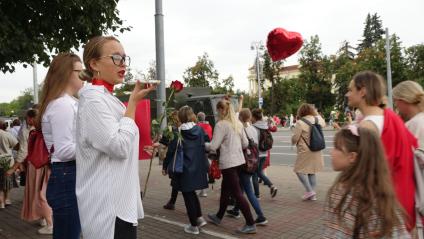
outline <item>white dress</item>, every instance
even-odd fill
[[[114,239],[116,217],[130,223],[137,224],[138,219],[143,218],[144,214],[141,199],[138,171],[139,137],[138,129],[133,119],[124,117],[125,106],[102,86],[94,86],[89,84],[79,91],[80,99],[77,120],[77,133],[76,162],[77,168],[76,189],[83,239]]]

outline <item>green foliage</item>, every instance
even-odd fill
[[[379,17],[376,13],[372,15],[368,13],[365,23],[365,26],[363,34],[363,38],[361,42],[358,47],[360,51],[364,50],[365,49],[373,47],[378,41],[382,39],[382,37],[385,32],[382,26],[382,22]]]
[[[218,86],[218,82],[219,75],[216,69],[215,69],[213,61],[209,59],[209,55],[205,52],[203,55],[198,57],[197,61],[194,66],[187,68],[184,73],[183,78],[187,86],[192,87],[209,87],[212,85]]]
[[[304,93],[302,83],[298,78],[287,79],[283,78],[283,79],[280,78],[275,82],[274,87],[274,92],[275,92],[274,96],[276,100],[273,108],[272,105],[271,94],[272,90],[268,90],[264,92],[264,109],[266,114],[273,115],[275,114],[280,115],[284,113],[288,114],[292,113],[295,114],[299,106],[304,100]],[[276,109],[275,111],[271,111],[272,108]]]
[[[320,110],[333,107],[335,100],[335,96],[331,92],[332,86],[331,79],[332,75],[331,68],[331,63],[330,59],[322,54],[321,48],[321,44],[317,35],[311,37],[309,41],[306,40],[303,48],[300,52],[300,57],[299,61],[301,66],[300,71],[301,73],[299,77],[304,89],[305,102],[314,104]]]
[[[424,44],[419,44],[410,47],[405,50],[406,58],[405,56],[405,61],[407,68],[407,79],[411,80],[415,80],[418,82],[423,81],[424,77]]]
[[[268,52],[269,51],[265,51],[262,56],[263,60],[263,73],[262,82],[267,81],[271,83],[270,94],[270,104],[269,113],[272,115],[278,108],[276,107],[275,100],[275,99],[279,97],[275,97],[277,93],[276,92],[275,82],[281,80],[280,73],[283,66],[283,62],[279,61],[273,62]]]
[[[211,92],[213,94],[234,94],[234,79],[232,75],[231,75],[226,78],[221,80],[222,81],[217,80],[215,81],[214,86]]]
[[[130,27],[122,27],[123,21],[119,17],[119,12],[116,7],[119,0],[106,0],[94,1],[76,0],[72,1],[28,0],[24,1],[2,0],[0,4],[0,70],[4,72],[12,72],[16,69],[12,64],[19,63],[31,64],[35,61],[42,63],[46,66],[50,63],[51,55],[60,52],[66,52],[72,49],[78,49],[82,43],[86,42],[93,36],[105,34],[119,30],[121,33],[130,29]]]
[[[26,110],[33,106],[33,89],[29,88],[23,91],[20,95],[9,103],[1,103],[0,106],[0,116],[22,116],[24,115]]]

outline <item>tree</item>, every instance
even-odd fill
[[[214,86],[212,89],[211,93],[214,94],[234,94],[234,79],[232,75],[231,75],[226,78],[222,79],[221,81],[217,80],[214,82]]]
[[[36,61],[47,66],[50,62],[51,55],[60,52],[67,52],[73,49],[77,49],[91,37],[117,31],[123,32],[129,30],[131,27],[122,27],[123,21],[119,17],[119,12],[116,7],[119,0],[85,1],[86,0],[63,1],[33,0],[20,1],[8,0],[2,0],[0,4],[0,70],[4,72],[14,72],[14,63],[24,63],[24,67]]]
[[[385,32],[382,26],[382,22],[377,14],[371,15],[369,12],[366,18],[365,25],[365,27],[363,33],[363,38],[360,43],[358,47],[361,52],[365,49],[373,47],[381,38],[382,40],[382,36]]]
[[[300,74],[299,78],[301,82],[305,93],[304,94],[306,102],[315,104],[317,108],[323,111],[327,110],[327,108],[332,108],[335,102],[335,98],[331,91],[332,87],[331,80],[332,75],[331,72],[331,63],[330,59],[322,54],[320,41],[318,36],[316,35],[311,37],[309,41],[306,40],[303,48],[300,52],[300,57],[299,61],[301,66],[300,69],[301,74]]]
[[[412,80],[414,80],[418,82],[422,85],[424,86],[424,44],[420,44],[409,47],[405,51],[406,57],[405,61],[407,68],[406,75],[407,73],[407,79]]]
[[[215,69],[213,61],[209,59],[209,55],[206,53],[204,53],[203,56],[199,56],[197,61],[194,66],[187,68],[183,75],[183,78],[186,84],[191,87],[210,87],[211,85],[215,85],[215,87],[219,86],[219,82],[218,79],[219,75],[216,69]]]
[[[272,61],[268,51],[265,51],[262,56],[263,60],[263,81],[267,81],[271,82],[271,101],[270,114],[272,115],[275,111],[275,99],[274,94],[275,96],[275,90],[274,86],[275,82],[279,80],[280,78],[280,72],[283,65],[282,61],[278,61],[274,62]]]
[[[303,87],[302,82],[297,78],[285,79],[287,78],[280,78],[275,81],[274,86],[274,97],[279,100],[276,100],[273,107],[272,105],[271,96],[271,88],[264,92],[264,96],[265,100],[264,107],[265,112],[272,115],[277,114],[279,115],[283,113],[288,114],[292,113],[296,114],[297,109],[304,100],[304,93],[302,89]],[[275,111],[271,112],[271,108],[275,109]]]

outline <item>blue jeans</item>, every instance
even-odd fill
[[[257,172],[254,174],[253,175],[252,179],[255,195],[258,196],[260,195],[259,188],[258,178],[261,178],[263,181],[265,186],[266,185],[269,187],[273,186],[272,182],[269,179],[264,173],[263,170],[263,166],[266,160],[266,156],[264,157],[259,157],[259,160]]]
[[[240,174],[240,182],[242,190],[246,193],[247,196],[250,203],[254,209],[258,217],[259,218],[263,218],[264,216],[258,200],[257,199],[254,193],[254,191],[252,187],[252,183],[251,178],[252,180],[252,174],[244,173],[246,172],[241,171]],[[238,212],[240,210],[239,209],[236,204],[233,210]]]
[[[48,183],[46,195],[48,203],[53,211],[53,239],[80,239],[81,229],[76,194],[75,195],[76,173],[76,165],[74,160],[70,162],[58,163],[52,163],[52,168],[50,177]]]

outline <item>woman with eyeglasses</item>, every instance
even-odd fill
[[[123,47],[119,41],[113,37],[98,36],[90,40],[84,47],[83,60],[86,69],[79,75],[82,79],[91,83],[86,85],[79,93],[80,101],[77,118],[77,130],[76,134],[77,142],[77,175],[76,188],[83,238],[88,239],[100,238],[105,239],[119,238],[132,239],[136,237],[138,219],[144,216],[141,200],[138,169],[139,141],[139,132],[134,120],[136,104],[150,92],[154,90],[154,85],[142,90],[141,82],[137,82],[126,107],[113,94],[114,85],[119,84],[123,82],[126,70],[130,63],[130,58],[126,55]]]

